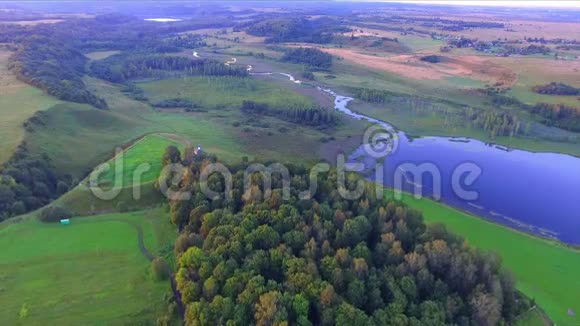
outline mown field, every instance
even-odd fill
[[[150,274],[150,264],[139,248],[140,236],[146,249],[155,255],[167,252],[175,239],[176,232],[162,208],[151,211],[97,216],[73,219],[71,225],[43,224],[33,219],[11,224],[0,224],[0,245],[3,249],[0,258],[0,318],[5,325],[43,325],[49,319],[51,323],[92,325],[149,323],[165,311],[164,296],[170,289],[169,281],[155,281]]]
[[[9,159],[16,148],[23,140],[25,132],[22,124],[37,111],[45,110],[58,102],[58,100],[46,95],[40,90],[26,84],[18,80],[9,70],[7,65],[12,52],[0,49],[0,114],[2,118],[0,121],[0,154],[0,164]]]
[[[431,223],[438,222],[443,223],[452,231],[462,236],[472,245],[478,248],[497,252],[502,258],[503,262],[515,275],[518,289],[537,302],[553,321],[560,325],[577,325],[580,321],[578,314],[580,310],[578,272],[580,268],[580,251],[564,246],[564,245],[519,232],[514,230],[459,211],[439,203],[426,199],[416,199],[411,195],[404,194],[403,201],[409,205],[422,211],[426,222]],[[576,316],[568,316],[568,308],[576,312]]]
[[[169,139],[170,135],[165,136],[157,134],[152,134],[144,137],[103,165],[101,171],[98,167],[94,173],[98,172],[100,173],[93,176],[98,179],[98,184],[103,187],[110,187],[114,186],[125,187],[132,186],[134,181],[140,184],[152,182],[159,177],[162,167],[162,163],[161,159],[166,147],[173,145],[183,150],[185,144],[181,144],[173,139]],[[142,173],[137,174],[135,173],[142,170]],[[116,174],[120,171],[120,175]]]

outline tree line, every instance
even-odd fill
[[[541,94],[554,95],[558,95],[571,96],[580,95],[580,88],[573,87],[573,86],[562,83],[556,82],[552,82],[544,85],[535,86],[532,90],[537,93]]]
[[[338,123],[338,116],[331,110],[318,106],[306,107],[284,108],[273,107],[268,104],[245,100],[240,108],[240,111],[251,114],[257,114],[274,116],[290,122],[313,126],[331,126]]]
[[[185,308],[185,325],[255,324],[260,325],[448,325],[513,325],[517,316],[529,308],[531,302],[516,291],[514,278],[502,265],[498,256],[471,248],[462,238],[450,233],[441,225],[425,226],[421,213],[398,202],[374,196],[374,184],[364,182],[357,175],[347,175],[345,189],[353,189],[359,181],[364,183],[362,196],[356,200],[347,200],[340,196],[337,186],[337,172],[333,170],[318,177],[318,192],[310,199],[300,198],[299,192],[309,189],[310,177],[306,166],[288,165],[290,184],[288,200],[284,200],[283,179],[279,172],[272,175],[273,191],[267,193],[262,184],[264,175],[251,174],[249,186],[244,187],[244,172],[249,163],[240,163],[229,168],[232,174],[231,200],[225,201],[223,196],[210,201],[201,193],[198,178],[207,165],[218,160],[214,157],[198,155],[185,166],[182,181],[171,186],[173,190],[192,191],[190,200],[169,201],[171,220],[181,231],[174,248],[177,262],[176,285]],[[204,184],[214,191],[224,191],[226,187],[223,177],[212,173]],[[167,149],[163,162],[181,164],[181,156],[176,147]]]
[[[332,55],[329,54],[317,49],[313,48],[305,48],[301,47],[299,48],[292,48],[284,50],[284,54],[280,60],[284,62],[288,62],[293,63],[302,64],[306,65],[311,68],[328,69],[332,66]]]
[[[163,77],[181,75],[225,76],[239,76],[243,77],[248,75],[246,68],[239,66],[226,66],[221,62],[209,59],[196,59],[179,56],[161,55],[154,54],[144,55],[138,54],[134,55],[120,54],[101,60],[92,62],[90,66],[90,75],[115,83],[123,83],[132,79],[150,77]]]
[[[561,128],[569,131],[580,132],[580,109],[562,104],[557,104],[539,103],[535,105],[524,105],[525,109],[539,116],[544,124]]]
[[[350,29],[344,26],[341,22],[334,19],[327,18],[311,19],[299,17],[301,18],[281,18],[261,19],[237,25],[237,29],[244,29],[251,35],[266,37],[266,43],[302,42],[323,44],[330,43],[333,39],[335,33],[348,32]]]

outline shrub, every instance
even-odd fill
[[[169,270],[168,265],[165,259],[161,257],[155,257],[151,263],[151,269],[152,275],[154,279],[160,281],[168,279],[169,275]]]
[[[24,319],[28,316],[29,312],[29,310],[27,304],[23,304],[19,312],[19,317],[20,319]]]
[[[129,211],[129,207],[128,206],[124,201],[119,201],[116,206],[118,211],[122,213],[125,212]]]
[[[53,206],[55,207],[48,207],[42,210],[39,217],[39,220],[43,222],[57,222],[61,220],[62,219],[67,219],[71,217],[72,217],[72,213],[67,209],[63,207],[57,206]]]
[[[441,62],[443,58],[441,56],[433,55],[429,55],[427,56],[421,57],[420,60],[431,63],[437,63]]]

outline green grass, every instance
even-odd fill
[[[44,224],[32,219],[20,223],[0,225],[0,245],[3,249],[0,255],[0,302],[0,320],[7,325],[43,325],[48,319],[54,324],[77,324],[90,325],[140,323],[149,322],[156,319],[166,309],[162,298],[170,289],[169,282],[155,282],[149,274],[149,262],[138,249],[136,225],[142,227],[145,247],[155,254],[174,241],[176,233],[163,210],[158,209],[147,212],[106,215],[73,219],[71,225]],[[23,304],[30,310],[25,318],[18,317]]]
[[[518,289],[535,300],[546,312],[551,319],[559,325],[578,325],[580,321],[577,314],[580,310],[578,271],[580,271],[580,251],[569,248],[561,244],[522,233],[514,230],[459,211],[444,205],[425,199],[415,199],[412,195],[405,194],[403,198],[404,202],[422,211],[426,222],[430,223],[437,222],[443,223],[452,231],[462,236],[472,245],[482,249],[495,251],[502,257],[504,265],[510,269],[516,277]],[[571,308],[577,313],[576,317],[569,316],[566,311]]]
[[[182,98],[189,99],[205,108],[239,108],[244,100],[250,100],[269,104],[274,107],[285,108],[314,106],[313,101],[277,84],[252,78],[230,77],[216,77],[197,76],[180,79],[172,79],[143,83],[139,84],[153,103],[165,99]]]
[[[104,169],[97,175],[99,184],[103,186],[111,186],[116,185],[122,187],[132,186],[134,178],[138,178],[138,184],[145,183],[154,181],[159,177],[162,167],[161,159],[166,147],[173,145],[178,147],[183,151],[184,146],[171,139],[155,134],[147,136],[140,140],[104,165]],[[134,174],[141,169],[145,172],[139,175]],[[117,172],[121,172],[119,176]]]

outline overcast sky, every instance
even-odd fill
[[[575,1],[571,0],[565,1],[541,1],[519,0],[489,0],[485,1],[479,0],[400,0],[396,1],[386,0],[382,1],[389,2],[398,2],[421,3],[451,4],[462,5],[474,5],[497,6],[531,7],[580,7],[580,1]]]

